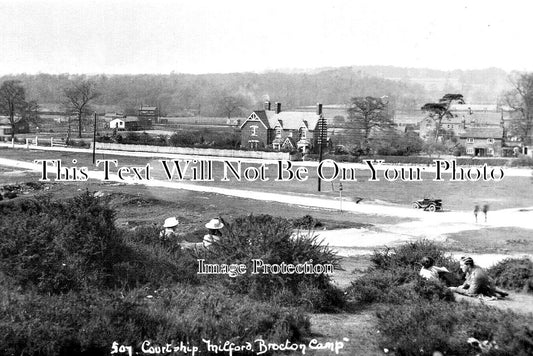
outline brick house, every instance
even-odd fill
[[[241,146],[253,149],[264,148],[272,148],[276,150],[298,150],[305,153],[310,151],[317,145],[319,120],[323,118],[322,109],[322,104],[317,104],[316,112],[301,112],[281,111],[281,103],[276,103],[275,110],[271,110],[271,102],[265,102],[264,110],[259,110],[253,111],[245,121],[240,125],[241,133]]]
[[[504,129],[501,127],[474,127],[468,129],[463,133],[459,135],[460,139],[460,143],[466,147],[466,154],[474,156],[502,156],[503,139],[504,135]]]
[[[455,116],[450,118],[446,117],[442,119],[440,128],[442,132],[452,133],[458,136],[465,132],[467,123],[465,116],[457,117]],[[434,137],[435,131],[437,124],[436,119],[431,116],[426,116],[419,124],[419,131],[420,137],[425,139]]]
[[[157,123],[158,123],[159,119],[159,111],[157,107],[149,106],[141,106],[139,110],[138,111],[139,124],[143,129],[147,129],[151,128],[152,124]]]

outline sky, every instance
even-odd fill
[[[305,69],[359,65],[384,65],[447,70],[497,67],[509,71],[533,71],[533,48],[531,44],[533,0],[484,1],[377,0],[368,1],[352,0],[267,0],[177,0],[169,1],[109,0],[105,1],[53,0],[0,0],[0,74],[21,73],[84,73],[88,74],[187,73],[263,72],[272,70]]]

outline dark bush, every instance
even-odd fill
[[[372,271],[352,282],[346,291],[346,296],[349,302],[358,305],[376,303],[385,303],[402,304],[408,301],[418,300],[417,299],[454,301],[454,295],[444,283],[440,281],[430,281],[423,279],[411,270],[407,268],[402,268],[395,271]]]
[[[113,280],[125,287],[131,288],[136,286],[145,285],[157,288],[179,282],[192,284],[198,283],[197,272],[197,261],[191,254],[189,250],[182,250],[177,240],[162,240],[159,236],[160,228],[155,226],[141,226],[132,231],[124,231],[122,241],[123,245],[120,253],[120,257],[113,266]]]
[[[117,231],[114,226],[114,213],[96,198],[87,193],[64,202],[53,202],[47,199],[33,200],[26,200],[2,207],[4,218],[0,223],[0,270],[17,281],[23,287],[34,286],[44,292],[55,293],[83,287],[108,284],[117,252],[120,244]]]
[[[347,291],[347,298],[352,302],[358,304],[364,304],[378,302],[401,303],[411,299],[440,299],[450,301],[454,300],[453,295],[449,290],[445,283],[456,286],[461,284],[462,280],[458,263],[446,255],[441,246],[426,240],[422,240],[411,243],[407,243],[393,249],[387,248],[375,251],[371,259],[372,264],[367,274],[353,281]],[[452,273],[447,274],[445,281],[427,281],[419,277],[420,266],[419,262],[425,256],[433,258],[436,266],[446,266]]]
[[[12,322],[0,323],[0,354],[7,355],[103,355],[108,354],[113,341],[126,345],[132,345],[139,353],[142,341],[148,340],[153,344],[164,345],[172,342],[176,347],[181,340],[201,347],[202,354],[209,354],[205,348],[202,338],[220,345],[229,340],[240,345],[261,338],[271,342],[282,343],[286,340],[298,341],[309,332],[309,320],[302,312],[292,308],[285,308],[270,304],[258,302],[245,296],[229,295],[222,291],[177,287],[171,290],[135,290],[126,295],[87,291],[56,296],[47,296],[32,294],[21,295],[5,289],[1,295],[0,317],[4,320],[12,320]]]
[[[238,218],[232,223],[225,223],[227,228],[222,239],[211,246],[202,257],[209,263],[226,264],[236,264],[241,263],[247,265],[247,272],[234,278],[227,277],[222,279],[230,289],[249,295],[260,300],[268,300],[279,291],[285,291],[293,295],[293,305],[298,304],[307,305],[311,304],[319,310],[332,310],[343,307],[343,301],[330,283],[330,277],[326,274],[300,274],[296,273],[278,274],[252,273],[252,259],[260,259],[266,264],[278,264],[285,263],[294,265],[308,263],[315,265],[323,265],[330,264],[335,268],[339,268],[339,259],[331,249],[321,243],[317,237],[307,232],[294,234],[291,221],[266,215],[250,216]],[[308,303],[309,299],[322,301],[320,305],[314,302]],[[305,297],[307,292],[314,295],[309,298]],[[319,298],[314,294],[318,291],[322,294]],[[216,276],[219,281],[221,276]]]
[[[170,241],[160,241],[159,230],[154,227],[123,232],[115,228],[115,215],[105,202],[89,193],[79,196],[62,202],[45,199],[26,199],[10,204],[1,204],[0,211],[4,218],[0,223],[0,270],[22,287],[27,288],[35,287],[38,291],[48,293],[64,293],[70,290],[79,290],[87,288],[112,288],[118,286],[125,288],[132,288],[139,285],[148,284],[156,287],[178,282],[196,282],[196,261],[188,251],[181,250],[179,245]]]
[[[509,166],[514,167],[533,167],[533,157],[528,156],[524,155],[519,155],[519,157],[515,159],[512,159],[508,161]]]
[[[306,215],[301,218],[295,219],[292,220],[292,224],[294,228],[301,229],[312,229],[323,226],[322,225],[322,223],[311,216],[310,215]]]
[[[493,346],[487,355],[530,355],[533,351],[533,330],[529,317],[482,305],[474,305],[465,302],[459,303],[451,303],[434,300],[430,301],[418,300],[414,303],[406,302],[400,305],[389,305],[382,308],[378,313],[378,328],[380,332],[380,346],[388,349],[399,355],[432,355],[436,351],[450,355],[480,355],[480,349],[469,344],[467,339],[472,337],[482,341],[489,341]]]
[[[375,251],[371,258],[372,265],[370,269],[385,270],[393,271],[398,268],[409,268],[417,272],[421,269],[420,262],[423,257],[432,257],[436,266],[441,266],[445,267],[451,272],[448,279],[451,284],[458,285],[462,282],[462,277],[458,262],[454,260],[451,256],[446,255],[445,251],[439,244],[426,240],[421,240],[416,242],[406,243],[396,248],[387,248]]]
[[[515,259],[508,258],[500,262],[487,270],[489,274],[497,285],[503,287],[501,288],[517,291],[522,291],[528,293],[533,293],[533,263],[529,258]]]

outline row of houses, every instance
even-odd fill
[[[263,110],[254,110],[241,125],[241,145],[250,149],[269,148],[277,150],[299,150],[306,153],[317,145],[319,127],[318,123],[321,119],[337,126],[337,132],[342,131],[342,124],[346,119],[346,107],[332,106],[325,107],[329,114],[324,114],[322,104],[317,104],[316,110],[312,113],[307,106],[297,111],[281,111],[281,103],[277,103],[271,109],[271,102],[266,101]],[[441,125],[442,135],[454,135],[466,149],[466,155],[482,157],[489,156],[499,157],[513,155],[517,153],[528,153],[528,148],[523,145],[514,137],[508,136],[511,110],[507,108],[494,105],[453,105],[451,109],[452,116],[442,120]],[[427,140],[434,139],[434,135],[437,124],[435,118],[418,111],[409,115],[400,114],[395,116],[395,128],[403,132],[411,131],[417,134],[422,138]],[[336,129],[330,129],[330,135]]]

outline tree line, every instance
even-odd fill
[[[163,115],[192,115],[233,117],[244,115],[257,108],[266,100],[275,100],[283,103],[285,108],[313,105],[317,102],[348,105],[346,129],[351,133],[359,151],[368,153],[371,131],[390,131],[394,110],[421,110],[436,118],[435,142],[440,134],[440,125],[443,118],[449,114],[451,103],[464,103],[463,94],[447,94],[434,103],[422,86],[410,83],[367,76],[350,68],[340,68],[308,74],[267,73],[263,74],[247,73],[194,75],[182,74],[156,75],[100,75],[92,76],[63,74],[59,75],[39,74],[2,77],[0,89],[0,114],[7,116],[14,129],[17,116],[33,121],[37,120],[38,103],[43,105],[56,104],[77,118],[78,134],[81,138],[83,120],[87,115],[99,109],[109,110],[113,108],[126,114],[136,114],[140,105],[156,105]],[[514,73],[511,77],[512,89],[502,94],[501,102],[513,109],[512,133],[527,144],[531,144],[533,132],[533,73]],[[427,102],[420,108],[420,102]]]

